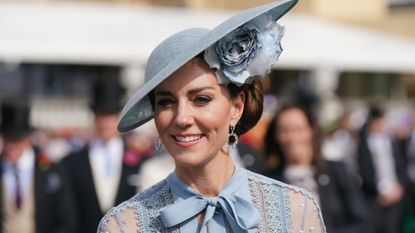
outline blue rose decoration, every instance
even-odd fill
[[[263,76],[269,72],[272,66],[277,60],[282,51],[280,42],[285,29],[273,20],[272,16],[268,14],[264,14],[236,29],[205,50],[204,58],[211,68],[215,69],[219,83],[227,85],[231,82],[239,86],[247,83],[251,83],[256,77]]]
[[[258,40],[258,33],[256,29],[239,28],[234,31],[226,36],[218,42],[215,49],[217,54],[223,55],[219,57],[221,63],[228,68],[224,71],[231,73],[228,75],[234,75],[244,70],[244,68],[250,64],[255,55],[257,48],[261,46]]]

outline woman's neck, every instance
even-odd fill
[[[225,153],[219,153],[217,156],[206,164],[200,166],[194,167],[184,167],[176,166],[176,173],[185,183],[205,196],[218,196],[223,189],[231,178],[234,173],[235,169],[235,165],[229,155]]]

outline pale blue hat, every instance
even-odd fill
[[[242,25],[266,13],[272,16],[275,22],[277,20],[293,7],[297,2],[297,0],[283,0],[249,9],[235,15],[213,29],[199,28],[191,28],[177,33],[169,37],[158,45],[153,51],[150,56],[147,63],[145,73],[145,82],[142,88],[137,91],[129,100],[122,111],[118,128],[119,132],[126,132],[140,126],[153,118],[154,114],[148,94],[156,87],[178,69],[219,40]]]

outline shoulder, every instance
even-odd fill
[[[64,178],[63,168],[60,164],[53,161],[49,159],[48,155],[41,151],[35,149],[35,160],[34,167],[36,179],[36,185],[39,190],[42,190],[41,193],[46,193],[49,195],[59,193],[63,188],[66,184]]]
[[[248,176],[248,180],[253,182],[254,183],[263,187],[272,189],[277,190],[292,191],[308,197],[312,198],[312,196],[309,192],[302,188],[282,182],[262,175],[249,171],[247,171]]]
[[[272,197],[279,197],[280,201],[282,201],[285,199],[286,202],[292,202],[294,199],[296,203],[300,199],[304,200],[308,200],[312,201],[314,206],[319,207],[315,198],[311,193],[304,189],[297,186],[292,185],[273,179],[264,176],[253,172],[247,171],[248,175],[248,180],[251,185],[255,185],[257,190],[259,190],[267,195],[270,195],[272,199]],[[266,196],[263,198],[267,198]]]
[[[165,179],[146,190],[134,196],[128,200],[113,208],[103,217],[99,225],[98,232],[125,232],[120,229],[130,229],[133,227],[145,228],[158,221],[151,221],[150,218],[157,217],[159,209],[170,203],[167,199],[171,196],[169,187],[167,182]]]
[[[86,146],[78,150],[74,151],[73,151],[66,156],[63,160],[64,161],[75,161],[80,159],[87,154],[88,154],[88,146]]]
[[[88,148],[87,146],[79,150],[72,152],[63,158],[60,162],[64,167],[76,168],[83,164],[84,162],[85,164],[84,160],[88,160]]]
[[[167,182],[166,179],[164,179],[151,187],[142,192],[137,194],[128,200],[124,202],[110,211],[118,212],[123,209],[131,207],[134,208],[154,208],[158,202],[170,194],[170,190]]]
[[[336,175],[340,174],[341,175],[348,175],[348,173],[345,165],[343,162],[335,161],[324,161],[324,165],[322,171],[325,172],[329,173],[331,175],[335,174]]]
[[[307,231],[320,232],[325,232],[325,228],[320,208],[317,201],[309,192],[302,188],[284,183],[252,172],[247,171],[248,177],[248,183],[250,183],[250,187],[254,197],[255,202],[263,202],[266,213],[273,215],[272,220],[277,215],[289,225],[291,229],[296,230],[293,232],[303,232]]]
[[[61,167],[60,164],[53,161],[50,158],[46,153],[34,147],[35,157],[34,164],[35,162],[36,169],[43,173],[47,174],[48,173],[59,172],[61,171]]]
[[[346,165],[342,162],[329,161],[325,161],[324,165],[319,173],[318,180],[319,182],[326,183],[328,183],[323,181],[325,180],[329,181],[331,180],[344,185],[344,183],[353,183],[358,184],[359,177],[351,172],[347,170]]]

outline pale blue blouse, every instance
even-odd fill
[[[188,186],[174,173],[170,174],[167,178],[109,211],[100,222],[97,233],[180,233],[187,233],[208,232],[213,233],[230,232],[234,233],[247,232],[260,233],[264,232],[275,233],[322,233],[326,232],[320,209],[314,198],[303,189],[280,182],[237,167],[232,177],[218,197],[205,197]]]

